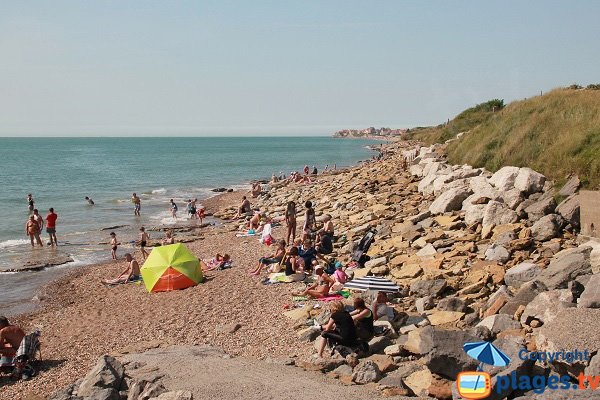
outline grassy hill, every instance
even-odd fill
[[[544,174],[559,183],[563,182],[571,172],[579,175],[584,186],[588,188],[600,188],[600,90],[563,88],[554,90],[544,95],[520,101],[516,101],[505,106],[500,99],[478,105],[463,112],[447,124],[435,127],[411,129],[409,134],[411,138],[422,140],[428,143],[441,143],[456,136],[459,132],[466,132],[461,138],[448,144],[447,149],[450,162],[457,164],[467,164],[495,171],[505,165],[528,166]]]

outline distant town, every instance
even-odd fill
[[[399,136],[406,133],[408,129],[395,129],[383,127],[379,128],[370,127],[363,129],[348,129],[340,130],[334,133],[334,137],[344,138],[349,137],[359,137],[382,136]]]

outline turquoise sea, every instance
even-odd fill
[[[346,140],[327,137],[210,137],[166,138],[0,138],[0,264],[0,268],[22,263],[35,252],[52,251],[47,247],[32,250],[23,229],[28,215],[26,196],[31,192],[41,215],[45,216],[49,207],[53,207],[59,216],[57,223],[57,235],[61,250],[70,254],[76,261],[63,267],[55,267],[40,272],[0,273],[0,313],[14,303],[30,298],[35,288],[69,268],[109,259],[109,252],[99,242],[109,240],[103,228],[125,224],[131,229],[118,233],[121,243],[133,240],[137,227],[172,223],[168,209],[168,201],[172,197],[179,206],[181,216],[185,216],[185,199],[193,197],[201,200],[215,194],[210,190],[219,187],[235,188],[244,187],[253,179],[269,179],[273,173],[286,175],[307,165],[323,170],[325,165],[342,167],[356,164],[374,154],[367,146],[379,143],[371,140]],[[134,191],[142,198],[142,218],[134,218],[130,198]],[[92,197],[96,206],[88,206],[85,196]]]

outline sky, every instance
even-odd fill
[[[53,1],[0,0],[0,136],[116,136],[327,135],[339,129],[374,127],[406,128],[442,123],[468,107],[497,97],[509,101],[530,97],[562,85],[600,83],[600,45],[600,1],[437,1],[433,0],[317,1],[254,0],[250,1]]]

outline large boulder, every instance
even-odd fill
[[[507,330],[520,329],[522,325],[517,321],[513,320],[512,317],[506,314],[496,314],[485,318],[475,326],[483,326],[487,328],[494,334]]]
[[[452,331],[444,330],[433,327],[427,330],[431,337],[433,345],[432,349],[424,356],[424,362],[430,371],[453,380],[455,380],[458,373],[468,369],[476,367],[477,361],[468,356],[463,349],[464,343],[478,341],[478,338],[464,331]]]
[[[546,215],[550,214],[555,212],[556,207],[556,203],[553,197],[549,196],[545,196],[540,199],[536,201],[524,208],[524,212],[527,214],[527,218],[532,222],[537,221]],[[523,202],[518,208],[520,208],[527,203]]]
[[[525,167],[524,168],[520,168],[514,182],[514,187],[524,193],[529,194],[541,192],[544,187],[544,184],[546,180],[545,176],[529,168]]]
[[[354,369],[352,375],[352,379],[355,383],[360,384],[365,384],[373,382],[376,382],[381,379],[381,372],[375,362],[371,360],[367,360],[365,361],[361,361]]]
[[[566,288],[569,281],[573,280],[579,276],[586,275],[591,273],[590,255],[592,248],[588,246],[580,246],[580,247],[564,250],[555,255],[546,269],[545,269],[538,275],[537,280],[543,282],[548,289],[562,288]]]
[[[516,189],[511,189],[501,194],[501,197],[504,203],[512,210],[516,210],[519,205],[523,202],[524,198],[520,190]]]
[[[588,359],[581,358],[570,360],[556,360],[552,362],[552,367],[558,372],[562,374],[569,374],[574,377],[583,372],[589,361],[592,352],[597,351],[600,340],[600,309],[582,308],[568,308],[559,311],[556,317],[550,322],[541,327],[536,338],[537,351],[554,352],[579,350],[578,351],[583,353],[588,350]]]
[[[518,219],[516,212],[507,207],[505,204],[495,201],[490,201],[486,206],[484,210],[483,218],[482,223],[484,229],[489,229],[494,226],[509,224],[516,222]]]
[[[538,241],[546,241],[556,237],[559,235],[562,222],[562,218],[557,214],[550,214],[541,218],[535,222],[531,229],[531,232],[534,239]]]
[[[520,287],[521,285],[534,279],[540,273],[541,269],[537,265],[530,262],[523,262],[507,270],[505,274],[504,279],[506,285],[516,288]]]
[[[578,307],[587,308],[600,308],[600,274],[596,274],[591,276],[591,277],[585,285],[585,289],[579,298]]]
[[[465,311],[467,306],[465,300],[461,298],[457,297],[445,297],[439,301],[436,308],[441,311],[461,312]]]
[[[579,228],[580,224],[580,204],[579,195],[575,194],[570,196],[561,202],[556,209],[556,212],[562,216],[566,222],[570,224],[574,228]]]
[[[485,252],[485,259],[491,261],[495,261],[503,264],[503,263],[507,262],[510,258],[510,254],[508,250],[504,247],[496,244],[491,244]]]
[[[499,312],[513,316],[517,310],[521,306],[525,306],[531,302],[538,294],[544,291],[547,291],[547,287],[541,282],[537,280],[533,280],[522,285],[513,297],[509,298],[505,304],[501,308]]]
[[[562,196],[568,197],[574,194],[578,191],[581,184],[579,177],[575,175],[570,178],[560,190],[558,194]]]
[[[460,210],[462,206],[463,201],[471,194],[470,189],[463,187],[456,188],[450,189],[444,192],[430,205],[429,210],[432,214],[441,214],[446,212]]]
[[[93,369],[85,376],[80,384],[77,392],[79,397],[87,397],[98,396],[100,392],[107,395],[106,399],[119,398],[118,392],[122,384],[124,376],[124,368],[120,362],[113,357],[108,355],[103,355],[98,360]]]
[[[522,324],[530,324],[533,319],[540,321],[545,324],[550,322],[555,319],[561,309],[575,307],[572,294],[568,289],[559,289],[540,293],[525,307],[525,309],[520,318]]]
[[[463,202],[463,209],[466,210],[464,219],[467,225],[471,225],[476,223],[480,223],[483,221],[484,213],[486,208],[486,204],[473,204],[466,206]],[[469,201],[467,199],[465,202]]]
[[[514,188],[515,181],[520,169],[517,167],[510,166],[506,166],[497,171],[489,180],[490,183],[500,191],[507,191]]]
[[[410,286],[410,293],[421,297],[430,296],[436,297],[440,295],[442,291],[446,288],[446,279],[436,279],[434,280],[422,280],[414,281]]]

